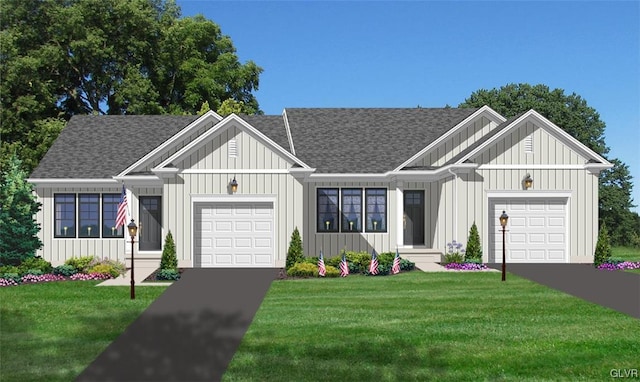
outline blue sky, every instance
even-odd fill
[[[476,90],[498,88],[510,83],[542,84],[582,96],[607,125],[606,142],[611,149],[609,157],[618,158],[628,165],[634,180],[634,204],[640,204],[640,54],[640,2],[636,1],[470,2],[463,1],[349,2],[327,1],[271,2],[177,0],[184,16],[201,14],[220,25],[223,33],[230,36],[242,62],[252,60],[264,69],[256,96],[265,114],[280,114],[285,107],[427,107],[456,106]]]

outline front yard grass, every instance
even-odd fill
[[[626,247],[612,247],[612,257],[619,258],[632,262],[640,262],[640,248]],[[626,272],[640,274],[640,269],[629,269],[624,271]]]
[[[412,272],[388,277],[351,276],[338,279],[282,280],[274,282],[224,376],[224,381],[386,380],[483,381],[509,381],[608,380],[612,369],[638,369],[640,349],[640,323],[637,319],[548,288],[510,274],[506,282],[500,282],[500,273],[433,273]]]
[[[71,381],[78,375],[149,306],[166,288],[149,286],[136,289],[136,300],[130,300],[130,287],[94,287],[102,281],[65,281],[37,284],[29,284],[0,288],[0,381]]]

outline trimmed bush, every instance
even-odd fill
[[[161,269],[156,275],[156,280],[177,280],[181,277],[180,276],[179,272],[175,269]]]
[[[65,261],[65,264],[73,266],[78,272],[82,273],[86,273],[89,268],[94,265],[96,260],[94,256],[86,256],[82,257],[73,257]]]
[[[465,259],[467,262],[471,262],[470,260],[478,261],[482,262],[482,250],[479,233],[476,225],[474,221],[471,227],[469,233],[468,241],[466,246]]]
[[[308,262],[299,262],[292,265],[287,271],[287,275],[291,277],[314,277],[317,275],[318,271],[317,265],[312,264]]]
[[[64,264],[53,269],[53,274],[57,275],[61,275],[67,277],[69,277],[79,272],[72,265]]]
[[[339,277],[340,274],[339,269],[333,266],[324,264],[326,265],[326,272],[325,277]]]
[[[455,252],[453,253],[449,253],[445,254],[444,259],[443,265],[447,265],[453,263],[462,264],[464,261],[464,257],[461,253]]]
[[[89,269],[87,273],[95,273],[108,274],[112,277],[114,278],[119,276],[120,272],[111,264],[105,263],[101,263],[95,265]]]
[[[29,270],[38,270],[42,273],[39,274],[46,274],[51,273],[53,269],[50,263],[44,259],[37,257],[29,258],[25,260],[19,265],[20,273],[24,275],[24,274],[28,274]]]
[[[611,258],[611,247],[607,228],[604,221],[600,229],[594,255],[594,266],[597,267],[606,262]]]
[[[0,279],[6,280],[11,282],[5,285],[6,286],[13,285],[17,285],[21,280],[21,276],[17,273],[10,273],[8,272],[1,275],[0,274]],[[16,284],[11,284],[14,283]]]
[[[299,231],[297,227],[293,231],[291,238],[287,254],[286,263],[286,268],[287,270],[295,264],[304,261],[303,245]]]
[[[176,254],[176,249],[173,237],[170,230],[166,236],[160,265],[160,270],[175,270],[177,273],[178,266],[178,262]]]

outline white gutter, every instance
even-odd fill
[[[458,177],[456,173],[451,170],[449,167],[448,172],[454,176],[453,189],[454,198],[453,205],[453,224],[452,231],[453,237],[452,239],[459,241],[459,239],[457,235],[457,205],[458,201],[457,190],[457,183]]]

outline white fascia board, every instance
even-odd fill
[[[468,173],[478,168],[478,164],[472,163],[465,163],[463,164],[452,164],[433,170],[405,170],[395,171],[391,173],[396,179],[406,181],[436,180],[451,176],[451,172],[458,174],[459,173]]]
[[[392,171],[398,171],[412,163],[440,144],[451,136],[456,133],[471,122],[480,117],[485,116],[489,119],[498,124],[500,124],[506,121],[506,119],[488,106],[485,105],[448,131],[433,142],[396,168]]]
[[[584,168],[591,173],[598,174],[602,171],[613,167],[613,164],[612,164],[608,162],[606,164],[594,163],[588,163],[584,165]]]
[[[192,203],[223,202],[273,202],[275,208],[275,203],[278,195],[270,194],[263,194],[259,195],[247,194],[222,195],[218,194],[190,194],[191,201]]]
[[[274,149],[287,159],[304,167],[305,168],[310,168],[310,167],[252,126],[235,114],[231,114],[207,131],[175,153],[152,170],[153,172],[157,169],[162,168],[173,162],[180,162],[183,158],[206,144],[208,138],[217,133],[231,126],[235,122],[256,136],[266,144]]]
[[[572,191],[542,190],[535,191],[525,190],[503,190],[499,191],[485,190],[486,194],[488,198],[572,198]]]
[[[93,179],[87,178],[83,179],[79,178],[74,179],[56,178],[29,178],[26,180],[36,186],[57,187],[94,187],[117,186],[118,182],[113,179]]]
[[[351,181],[356,182],[385,182],[391,180],[389,173],[379,174],[343,173],[344,174],[326,173],[321,173],[317,174],[310,174],[307,178],[306,176],[306,181],[311,182],[347,182]]]
[[[286,109],[284,109],[282,115],[283,118],[289,144],[291,149],[291,154],[296,155],[293,141],[286,111]]]
[[[119,174],[116,176],[124,176],[130,172],[141,167],[145,164],[154,159],[177,141],[178,141],[188,134],[213,118],[214,125],[223,119],[220,115],[210,110],[182,129],[169,139],[141,158]]]
[[[150,175],[135,175],[133,176],[116,176],[112,178],[115,180],[121,182],[129,186],[162,186],[164,181],[156,176]]]

